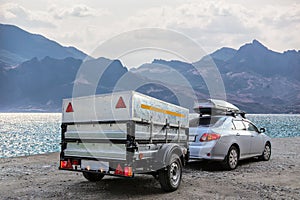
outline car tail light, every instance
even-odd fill
[[[214,140],[218,140],[221,136],[220,134],[214,133],[204,133],[201,137],[199,141],[202,142],[206,142]]]

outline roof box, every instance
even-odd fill
[[[208,99],[206,100],[201,100],[196,103],[194,107],[194,111],[200,114],[222,114],[235,113],[239,113],[241,112],[238,107],[234,106],[234,105],[223,100],[212,99]]]

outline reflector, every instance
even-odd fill
[[[115,171],[116,176],[117,175],[123,175],[123,170],[121,166],[120,165],[119,163]]]
[[[66,110],[67,114],[69,112],[74,112],[71,102],[69,102],[69,103]]]
[[[120,97],[117,103],[115,108],[126,108],[125,102],[124,101],[122,97]]]

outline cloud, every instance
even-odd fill
[[[16,24],[23,24],[24,26],[31,27],[43,27],[52,28],[56,26],[51,22],[51,20],[47,14],[47,13],[39,11],[38,12],[34,12],[25,8],[25,7],[19,5],[14,3],[5,3],[7,4],[2,4],[0,7],[0,19],[9,23]]]
[[[107,9],[103,9],[99,8],[100,9],[94,9],[82,4],[78,5],[76,5],[70,8],[58,8],[58,7],[54,5],[49,9],[53,14],[54,18],[59,19],[63,19],[69,17],[76,17],[80,18],[89,17],[93,17],[101,15],[109,15],[110,13]]]
[[[168,28],[179,28],[177,27],[193,28],[197,27],[198,28],[204,30],[208,28],[210,29],[214,22],[218,22],[222,21],[225,25],[230,19],[236,18],[237,19],[242,19],[247,18],[248,12],[241,6],[216,3],[209,1],[203,1],[201,2],[184,4],[174,7],[170,6],[166,6],[159,8],[153,8],[140,12],[136,15],[129,18],[129,24],[135,24],[143,26],[158,26]],[[244,23],[240,20],[235,20],[235,23]],[[225,28],[228,29],[228,27]]]
[[[237,38],[243,38],[251,33],[256,34],[260,31],[254,27],[256,22],[251,21],[251,18],[254,14],[246,8],[240,5],[224,3],[225,2],[200,1],[202,2],[197,1],[196,3],[186,3],[181,5],[157,7],[151,8],[138,13],[135,15],[130,17],[124,25],[124,30],[128,29],[128,27],[136,28],[149,27],[159,27],[167,29],[176,30],[187,35],[196,40],[206,47],[208,51],[214,50],[223,44],[228,45]]]
[[[300,4],[298,3],[299,4],[295,4],[292,6],[284,6],[279,9],[273,6],[270,6],[266,7],[264,16],[262,19],[262,23],[267,24],[265,25],[271,26],[275,28],[282,28],[292,26],[300,26]]]
[[[90,1],[76,0],[77,3],[71,3],[57,0],[44,2],[28,1],[25,2],[17,0],[13,3],[6,0],[0,4],[0,22],[14,24],[31,32],[36,32],[54,40],[64,45],[70,45],[75,46],[89,53],[93,51],[101,42],[104,42],[121,33],[142,28],[159,28],[177,31],[196,41],[209,53],[224,46],[236,48],[256,38],[271,49],[277,51],[282,51],[293,48],[299,48],[300,44],[299,32],[300,28],[300,6],[297,0],[289,0],[285,1],[275,0],[268,0],[264,1],[254,0],[235,1],[231,0],[226,1],[222,0],[209,1],[205,0],[171,1],[164,1],[162,2],[157,0],[141,3],[137,0],[134,0],[132,4],[118,2],[118,7],[115,1]],[[149,41],[152,39],[148,37]]]
[[[300,20],[300,6],[298,3],[292,4],[279,5],[275,3],[270,5],[268,3],[262,5],[257,2],[233,3],[230,1],[194,1],[194,2],[175,5],[170,5],[150,8],[137,13],[133,16],[129,17],[123,28],[128,30],[129,27],[135,28],[148,27],[158,27],[180,31],[197,40],[210,50],[214,50],[224,45],[238,47],[242,44],[256,38],[276,45],[269,47],[273,48],[285,46],[284,41],[279,44],[278,38],[288,34],[285,30],[292,30],[287,32],[293,36],[296,30],[299,34]],[[299,37],[292,37],[292,41],[299,44]]]

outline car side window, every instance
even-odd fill
[[[231,129],[234,130],[236,129],[234,123],[233,125],[233,121],[231,121],[230,126]]]
[[[257,128],[252,124],[248,122],[244,121],[245,127],[246,125],[246,130],[251,131],[259,132]]]
[[[236,130],[245,130],[245,127],[242,121],[240,120],[233,120],[233,123]]]

